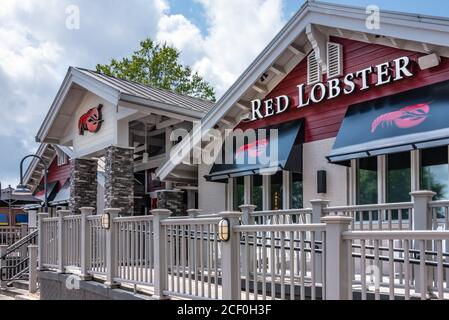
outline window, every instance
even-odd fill
[[[387,156],[387,166],[386,185],[387,189],[386,196],[386,202],[389,203],[402,202],[406,202],[410,201],[411,183],[411,159],[410,152],[405,152],[403,153],[391,154]]]
[[[233,179],[233,184],[234,182],[233,189],[233,210],[237,211],[241,211],[240,210],[239,206],[243,205],[245,201],[244,200],[244,177],[238,177]]]
[[[298,209],[303,208],[303,183],[302,174],[296,173],[292,173],[291,184],[291,209]]]
[[[256,211],[262,211],[263,209],[263,179],[261,175],[254,175],[252,178],[252,187],[251,191],[252,197],[252,204],[256,206]]]
[[[357,181],[356,182],[356,197],[358,205],[367,204],[374,204],[378,202],[378,193],[377,178],[378,174],[377,157],[370,157],[357,160],[356,177]]]
[[[343,68],[342,49],[342,45],[337,43],[329,42],[327,44],[327,73],[328,79],[330,79],[338,77],[343,75]]]
[[[278,171],[277,173],[271,176],[271,210],[282,210],[283,208],[283,173],[282,171]]]
[[[307,84],[310,85],[322,81],[322,73],[321,68],[315,56],[315,53],[312,49],[312,52],[308,55],[307,60]]]
[[[430,190],[436,193],[434,200],[449,199],[449,176],[448,153],[448,148],[446,146],[442,147],[421,150],[420,184],[421,190]]]
[[[387,155],[386,192],[386,203],[406,202],[410,201],[411,183],[411,157],[410,152],[400,153]],[[394,221],[398,219],[398,210],[391,210],[391,217]],[[402,210],[402,219],[408,219],[408,210]]]
[[[57,148],[56,147],[57,164],[57,166],[62,166],[67,164],[67,155],[61,150]]]

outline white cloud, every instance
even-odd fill
[[[183,16],[167,16],[160,20],[157,38],[175,46],[183,52],[182,58],[187,62],[192,64],[195,69],[216,87],[219,96],[227,89],[274,36],[283,25],[282,0],[230,0],[226,1],[198,0],[204,8],[207,19],[207,32],[206,36],[201,36],[199,29]]]

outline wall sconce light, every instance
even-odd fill
[[[327,175],[325,170],[319,170],[321,171],[317,171],[317,193],[319,194],[323,194],[327,193]]]
[[[219,241],[225,242],[229,241],[230,237],[230,223],[228,219],[223,219],[219,222],[218,227],[218,237]]]
[[[101,218],[101,224],[103,229],[108,229],[106,230],[110,229],[110,214],[108,213],[104,213]]]

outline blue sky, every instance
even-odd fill
[[[16,185],[19,179],[18,166],[21,158],[37,149],[34,137],[55,96],[69,66],[92,68],[98,63],[107,63],[112,58],[123,58],[136,50],[140,40],[149,37],[161,42],[167,42],[180,50],[182,62],[191,66],[216,88],[218,97],[226,90],[304,2],[302,1],[282,0],[70,0],[0,0],[0,151],[0,180],[4,186],[9,184]],[[385,10],[392,10],[449,17],[449,0],[435,0],[431,1],[415,0],[327,0],[330,2],[363,6],[374,4]],[[67,29],[67,10],[71,5],[79,9],[80,28]]]

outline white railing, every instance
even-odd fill
[[[19,240],[20,240],[22,236],[21,227],[16,227],[9,226],[5,227],[0,227],[0,245],[11,245],[15,243]]]
[[[353,248],[355,243],[360,243],[360,249],[352,252],[348,257],[348,263],[350,278],[349,290],[351,298],[353,289],[359,289],[361,293],[361,299],[366,300],[371,292],[375,299],[380,299],[382,294],[392,300],[399,295],[406,299],[415,298],[427,299],[429,296],[440,299],[449,298],[448,285],[449,255],[443,250],[443,243],[449,239],[449,231],[349,231],[342,234],[347,246]],[[354,271],[355,260],[360,267],[360,274]]]
[[[324,277],[322,266],[325,266],[325,258],[321,239],[324,239],[326,224],[280,224],[278,225],[250,225],[234,226],[233,231],[238,233],[238,237],[242,239],[241,258],[244,266],[242,273],[244,280],[244,299],[248,300],[269,299],[310,299],[315,300],[317,296],[317,286],[322,287],[321,282]]]
[[[251,219],[252,224],[263,225],[293,224],[302,224],[311,223],[312,209],[290,209],[288,210],[282,210],[260,211],[256,211],[251,214]]]
[[[222,218],[204,218],[200,217],[195,219],[166,219],[161,221],[161,226],[164,237],[164,244],[162,248],[165,254],[165,264],[167,268],[167,287],[162,293],[166,295],[176,295],[188,297],[207,299],[221,299],[221,285],[222,281],[221,274],[221,253],[220,244],[217,237],[218,231],[218,223]]]
[[[323,211],[324,215],[344,215],[352,218],[351,227],[352,230],[410,230],[413,225],[413,203],[393,203],[368,205],[346,206],[324,208]]]
[[[48,268],[53,269],[58,268],[59,264],[58,236],[59,230],[59,222],[58,218],[43,218],[43,215],[40,215],[39,235],[40,257],[39,261],[41,268]]]
[[[76,215],[74,216],[67,216],[63,217],[63,221],[62,232],[65,239],[63,242],[64,246],[63,250],[64,254],[63,258],[64,260],[64,265],[69,268],[79,268],[81,265],[81,249],[80,247],[81,243],[80,239],[81,233],[81,215]]]
[[[436,201],[433,201],[429,202],[429,207],[431,211],[430,214],[431,214],[432,222],[432,229],[435,230],[449,230],[449,200],[440,200]],[[447,246],[449,245],[448,243]]]
[[[110,228],[102,227],[102,215],[92,215],[94,208],[81,208],[82,215],[68,216],[66,211],[60,211],[57,218],[39,217],[40,267],[78,273],[82,276],[94,276],[106,280],[105,285],[131,284],[152,287],[156,297],[176,296],[194,299],[347,299],[394,298],[449,298],[448,280],[449,276],[449,231],[435,231],[435,219],[445,222],[449,201],[432,201],[429,193],[422,192],[414,196],[414,202],[363,206],[329,207],[327,201],[315,200],[311,209],[253,212],[254,206],[242,206],[242,212],[226,212],[210,215],[201,215],[199,210],[190,210],[190,216],[172,218],[168,210],[153,210],[153,216],[131,217],[119,217],[119,209],[105,209],[110,216]],[[227,218],[230,240],[223,242],[218,240],[219,222]],[[395,211],[408,212],[407,218],[393,215]],[[374,280],[374,287],[366,280]],[[406,230],[412,226],[416,230]]]
[[[87,217],[87,228],[88,232],[87,235],[89,237],[88,246],[88,254],[89,264],[87,268],[87,273],[94,275],[105,275],[107,271],[106,258],[106,230],[102,227],[101,222],[101,215],[92,215]]]
[[[146,284],[153,284],[153,270],[154,266],[153,257],[153,216],[142,216],[140,217],[120,217],[113,220],[114,230],[117,234],[116,238],[117,244],[116,248],[118,271],[117,269],[115,281],[121,283]]]

